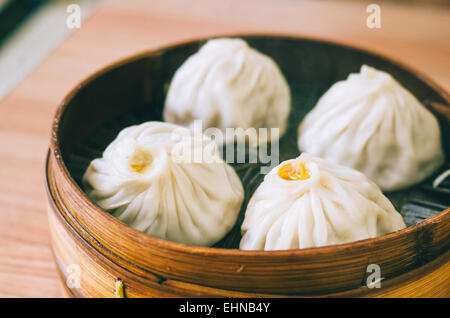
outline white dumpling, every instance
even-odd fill
[[[405,224],[401,216],[395,209],[391,203],[382,193],[378,186],[361,173],[353,169],[335,164],[303,153],[299,158],[285,161],[271,171],[257,189],[250,200],[241,229],[243,235],[239,248],[246,250],[281,250],[314,247],[344,243],[379,236],[405,228]]]
[[[230,141],[232,137],[226,135],[226,128],[278,128],[281,137],[286,129],[291,100],[289,87],[283,75],[274,60],[252,48],[243,39],[221,38],[210,40],[196,53],[188,58],[176,72],[171,82],[165,102],[164,115],[164,120],[187,127],[192,128],[195,120],[202,120],[203,129],[213,127],[221,130],[226,141]]]
[[[205,136],[196,136],[187,129],[172,124],[159,122],[149,122],[123,129],[116,138],[105,150],[102,157],[92,161],[84,175],[83,182],[88,196],[102,208],[133,228],[154,236],[172,241],[196,245],[210,246],[222,239],[234,225],[244,197],[243,187],[239,178],[231,166],[220,158],[217,151],[215,143]]]
[[[364,65],[360,73],[350,74],[346,80],[335,83],[320,99],[317,104],[301,123],[298,130],[298,145],[300,150],[361,171],[380,186],[382,190],[391,191],[401,189],[420,182],[432,174],[445,161],[441,141],[441,134],[437,119],[407,90],[389,74]]]

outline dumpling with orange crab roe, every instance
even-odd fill
[[[115,139],[105,150],[102,157],[92,160],[82,179],[87,196],[100,207],[131,227],[156,237],[186,244],[210,246],[222,239],[235,224],[244,196],[244,191],[240,179],[232,167],[222,160],[214,142],[202,134],[196,134],[185,128],[173,124],[154,121],[128,127],[122,130]]]
[[[332,163],[303,153],[299,158],[285,161],[276,167],[267,175],[250,200],[245,214],[245,218],[241,228],[243,236],[240,245],[240,249],[247,250],[281,250],[314,247],[344,243],[379,236],[405,228],[405,223],[390,201],[383,194],[378,186],[363,174],[353,169]]]

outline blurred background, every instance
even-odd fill
[[[64,27],[68,12],[68,5],[75,4],[79,6],[82,20],[87,18],[100,3],[109,1],[107,0],[0,0],[0,100],[35,66],[72,31],[77,28],[72,29]],[[373,3],[381,5],[390,4],[407,7],[413,6],[428,11],[432,6],[436,9],[448,11],[450,7],[450,0],[379,0],[375,1],[349,0],[348,3]],[[198,1],[182,1],[183,5],[187,6]],[[312,2],[305,0],[290,0],[294,2]],[[129,3],[131,7],[134,0],[122,0]],[[146,0],[150,4],[159,1],[151,0]],[[254,2],[255,10],[258,10],[258,3]],[[234,18],[230,15],[230,21]]]
[[[89,15],[91,11],[99,1],[95,0],[73,1],[61,0],[0,0],[0,99],[37,64],[70,33],[71,29],[64,27],[66,17],[65,13],[68,6],[73,3],[80,5],[82,15],[82,19]]]

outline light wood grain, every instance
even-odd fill
[[[46,200],[43,182],[44,161],[49,139],[49,132],[54,112],[60,100],[78,82],[97,69],[117,59],[140,51],[189,38],[237,32],[263,32],[297,34],[344,42],[373,50],[401,61],[426,74],[450,92],[450,12],[442,8],[391,5],[382,2],[382,29],[370,30],[365,26],[366,4],[357,2],[287,1],[262,0],[240,1],[220,1],[198,0],[187,3],[180,0],[154,1],[136,1],[104,1],[89,19],[63,43],[29,76],[16,87],[0,104],[0,297],[52,297],[61,296],[57,273],[49,246],[49,237],[46,213]]]

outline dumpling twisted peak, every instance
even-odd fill
[[[240,245],[240,249],[251,250],[280,250],[313,247],[344,243],[378,236],[406,228],[402,218],[391,203],[382,193],[378,186],[358,171],[323,160],[304,153],[298,158],[286,161],[273,169],[265,178],[252,197],[248,205],[241,230],[243,235]],[[302,172],[297,177],[285,178],[284,170],[288,166]]]

